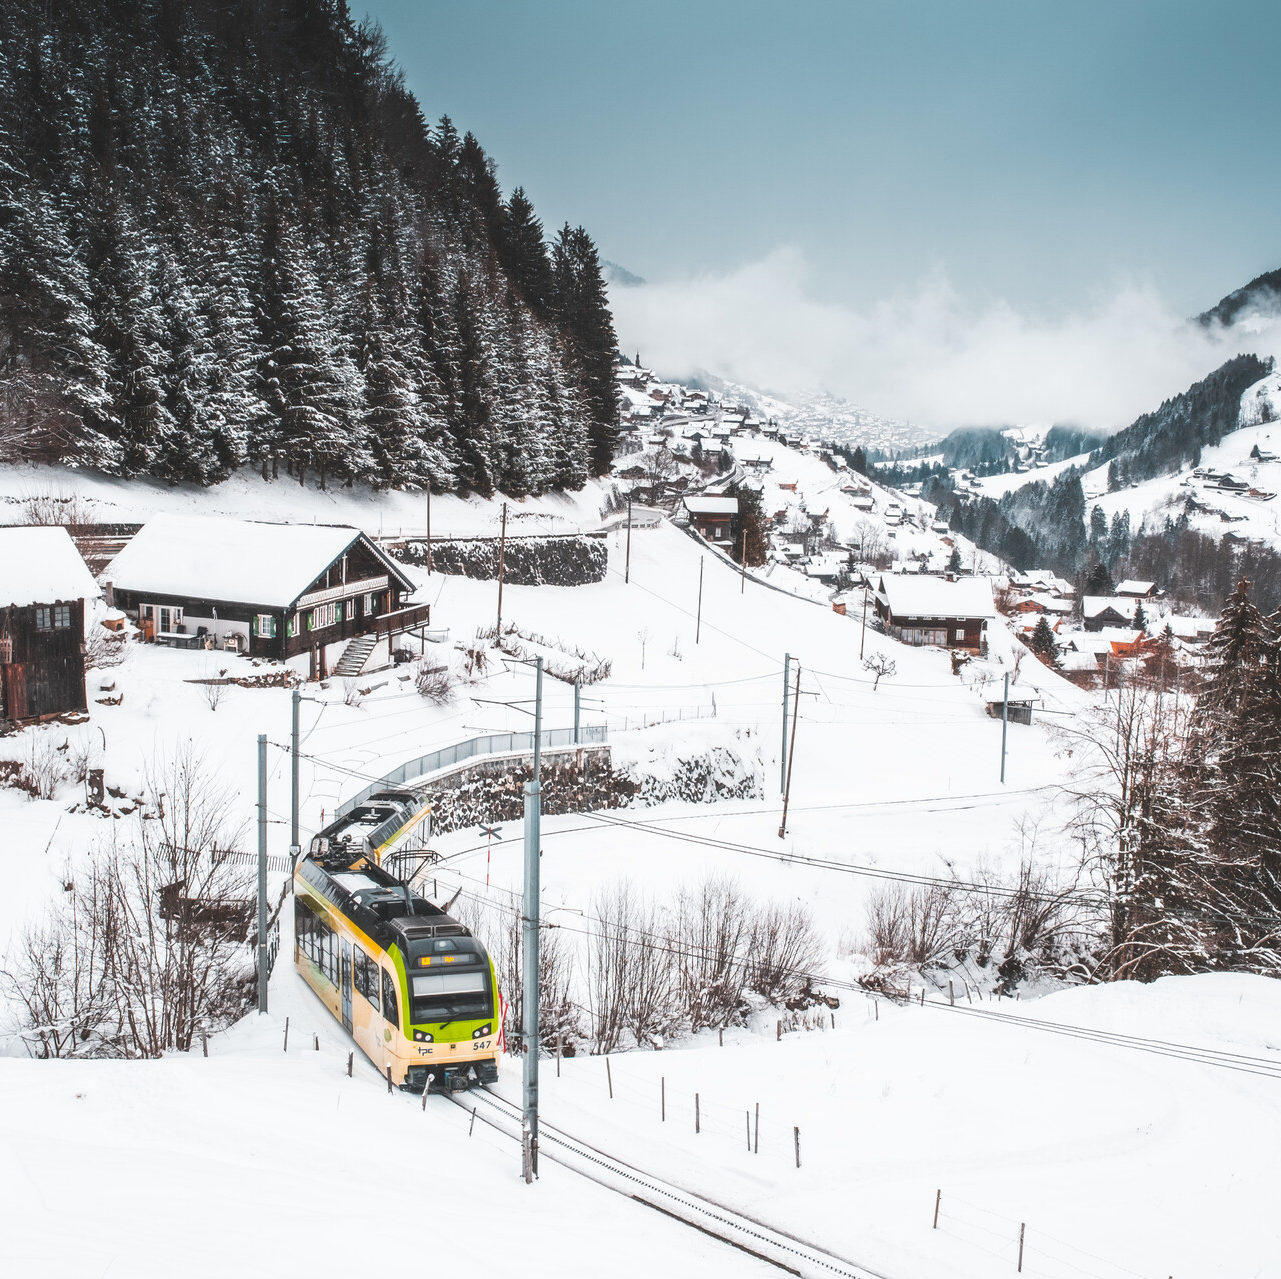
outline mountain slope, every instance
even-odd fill
[[[355,24],[342,0],[246,0],[159,5],[88,0],[75,6],[17,5],[0,33],[0,459],[68,460],[120,474],[211,483],[250,461],[265,473],[400,486],[522,494],[576,486],[607,467],[615,441],[617,406],[611,372],[614,338],[595,248],[585,231],[562,228],[549,255],[538,218],[520,189],[504,201],[489,159],[474,136],[461,136],[447,117],[431,128],[390,62],[378,30]]]

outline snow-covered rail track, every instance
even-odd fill
[[[661,1179],[545,1121],[539,1121],[539,1155],[658,1212],[786,1272],[809,1279],[838,1276],[842,1279],[888,1279],[884,1274],[835,1255],[825,1249],[718,1202]],[[519,1144],[522,1136],[520,1107],[488,1089],[478,1087],[461,1096],[448,1094],[449,1098],[465,1110],[484,1107],[485,1113],[476,1116]]]

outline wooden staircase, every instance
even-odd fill
[[[333,670],[333,675],[351,677],[359,675],[378,641],[377,635],[364,635],[353,638],[347,645]]]

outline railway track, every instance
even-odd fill
[[[881,1272],[862,1266],[714,1200],[669,1183],[545,1121],[540,1121],[539,1155],[663,1215],[699,1231],[783,1271],[807,1279],[888,1279]],[[476,1088],[461,1096],[447,1093],[448,1099],[469,1113],[475,1106],[479,1119],[520,1145],[523,1120],[518,1106],[486,1088]]]

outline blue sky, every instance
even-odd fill
[[[1096,1],[767,3],[687,0],[503,3],[492,0],[353,0],[352,9],[379,21],[429,119],[446,112],[496,159],[503,188],[524,185],[549,230],[565,220],[586,225],[605,256],[658,284],[724,278],[783,260],[809,302],[855,309],[861,315],[942,289],[956,314],[983,315],[1009,307],[1031,324],[1047,324],[1108,308],[1122,290],[1144,290],[1174,317],[1197,311],[1262,271],[1281,266],[1281,75],[1270,67],[1281,42],[1281,4]]]

